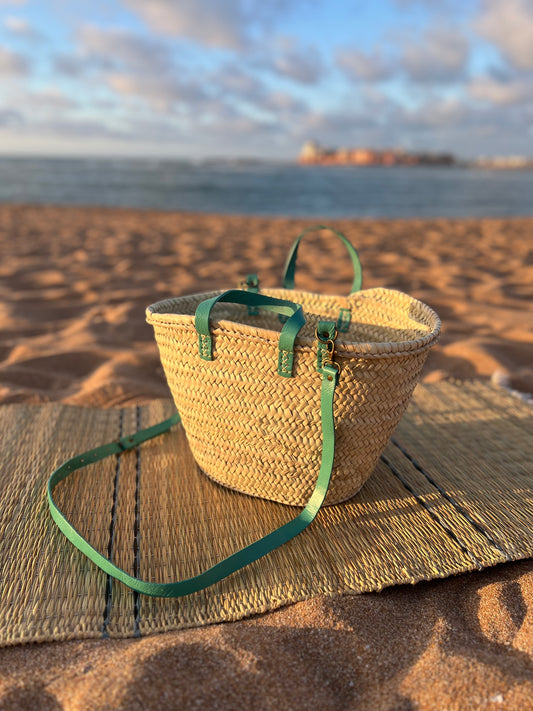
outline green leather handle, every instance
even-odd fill
[[[260,293],[241,290],[229,290],[217,296],[202,302],[198,305],[195,315],[195,326],[199,340],[199,352],[202,359],[213,360],[213,345],[209,322],[212,309],[218,302],[241,304],[268,310],[289,318],[284,324],[280,335],[279,342],[278,373],[284,377],[292,377],[292,370],[294,358],[294,343],[297,335],[305,323],[302,307],[298,304],[287,300],[274,298]]]
[[[283,287],[286,289],[294,289],[295,279],[295,273],[298,250],[302,237],[310,231],[323,230],[329,230],[339,237],[346,247],[348,251],[352,264],[354,272],[354,276],[350,292],[351,294],[362,289],[362,269],[358,254],[354,247],[344,235],[333,228],[321,225],[315,225],[307,228],[302,231],[293,244],[290,251],[285,265],[283,277]]]
[[[80,455],[69,460],[59,467],[50,477],[47,490],[49,506],[52,517],[65,536],[81,551],[107,574],[119,580],[137,592],[156,597],[180,597],[204,589],[264,556],[293,538],[311,524],[323,503],[328,489],[335,455],[335,433],[333,409],[334,396],[337,380],[337,370],[333,365],[325,363],[322,368],[321,393],[321,412],[322,452],[320,469],[314,490],[307,504],[298,516],[267,535],[226,558],[205,571],[191,578],[175,582],[155,583],[137,578],[127,573],[95,549],[70,523],[56,504],[53,497],[54,487],[73,472],[110,455],[120,455],[123,451],[136,447],[142,442],[165,432],[179,421],[179,414],[152,427]]]

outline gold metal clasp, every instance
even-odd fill
[[[331,338],[329,332],[319,333],[318,326],[315,331],[315,335],[319,342],[326,346],[327,354],[324,354],[322,358],[322,367],[325,365],[329,365],[337,371],[337,375],[339,375],[341,371],[341,366],[338,362],[334,361],[335,351],[335,340],[338,334],[336,326],[332,337]]]

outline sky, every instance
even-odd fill
[[[0,155],[95,156],[140,156],[197,159],[216,157],[295,159],[306,139],[331,147],[389,147],[436,152],[449,151],[459,157],[533,154],[533,0],[0,0]]]

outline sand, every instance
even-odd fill
[[[392,588],[379,593],[316,599],[245,621],[133,640],[56,643],[0,649],[0,709],[191,709],[533,709],[533,561],[524,561],[446,580]],[[71,404],[106,407],[145,402],[168,395],[152,332],[144,321],[145,306],[167,296],[234,286],[249,272],[259,272],[263,286],[279,286],[284,260],[294,236],[312,221],[78,208],[4,206],[0,208],[0,403],[63,401]],[[337,220],[327,222],[345,233],[359,249],[366,287],[383,286],[404,290],[435,308],[443,320],[443,335],[422,373],[426,382],[452,377],[492,379],[526,395],[533,393],[532,299],[533,295],[533,218],[473,220]],[[301,247],[297,284],[303,288],[336,293],[348,292],[351,268],[340,243],[311,236]]]

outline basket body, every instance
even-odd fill
[[[317,346],[315,331],[318,320],[337,320],[341,308],[351,311],[350,327],[336,338],[335,360],[341,367],[334,407],[336,438],[335,462],[325,504],[334,504],[352,497],[369,477],[408,403],[431,345],[437,340],[441,324],[436,314],[424,304],[400,292],[384,289],[369,289],[344,298],[282,289],[261,289],[261,293],[301,304],[307,321],[296,341],[293,378],[282,378],[277,374],[278,340],[282,325],[277,316],[270,313],[248,314],[246,307],[219,303],[212,314],[214,361],[200,359],[194,317],[198,303],[221,292],[181,297],[160,302],[147,308],[147,321],[153,325],[164,371],[195,459],[203,471],[214,480],[236,491],[292,505],[305,505],[315,485],[321,460],[320,375],[317,371]]]

